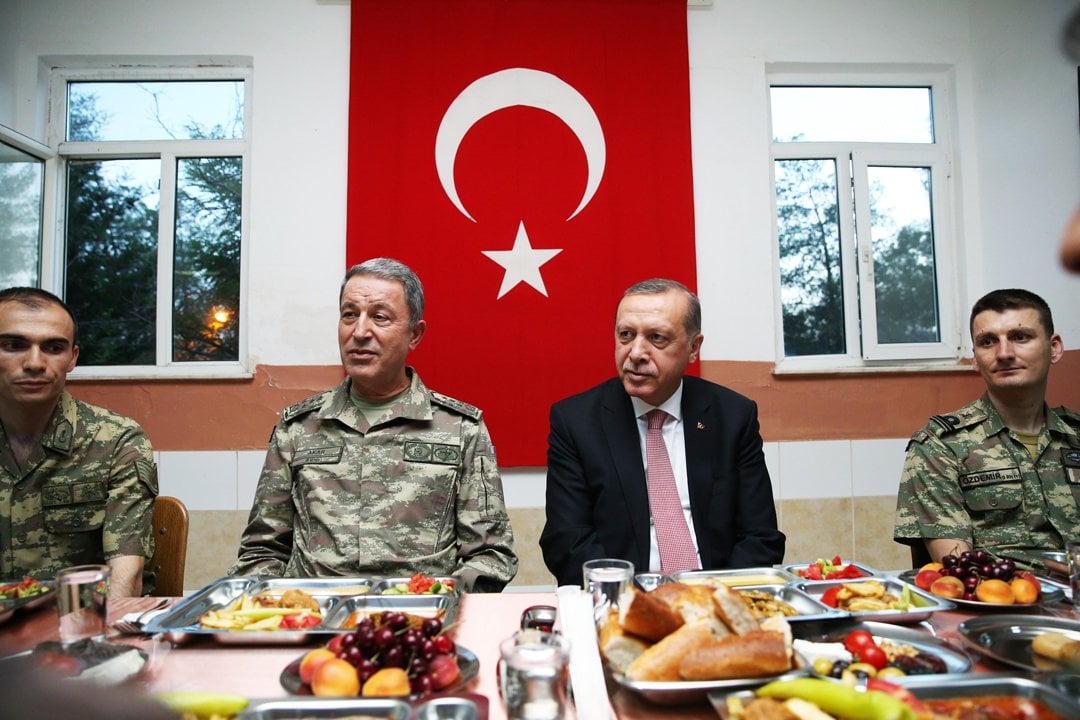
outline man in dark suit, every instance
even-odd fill
[[[618,306],[615,327],[615,355],[618,377],[555,404],[551,409],[547,477],[546,524],[539,540],[546,565],[561,584],[582,584],[582,562],[597,558],[620,558],[633,562],[637,571],[672,571],[693,565],[663,567],[654,518],[664,516],[662,508],[650,508],[652,474],[647,482],[647,466],[655,447],[647,449],[647,415],[657,407],[665,412],[662,434],[667,453],[654,466],[669,465],[679,494],[673,516],[685,518],[691,548],[688,562],[706,569],[765,566],[783,561],[785,537],[778,529],[770,480],[764,459],[755,402],[722,386],[683,374],[687,365],[697,359],[702,341],[700,300],[684,286],[672,280],[656,279],[638,283],[627,290]]]

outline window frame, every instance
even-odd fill
[[[845,141],[781,142],[773,141],[771,104],[767,110],[774,300],[776,309],[775,342],[777,353],[774,374],[799,373],[970,369],[962,363],[962,342],[958,300],[960,280],[955,260],[960,241],[956,229],[952,131],[954,110],[951,74],[944,68],[891,69],[879,66],[862,70],[836,70],[783,64],[767,68],[766,94],[774,87],[924,87],[930,90],[934,143],[897,143]],[[776,189],[776,165],[778,160],[812,160],[831,160],[836,164],[844,317],[845,353],[828,355],[785,356],[779,236]],[[940,341],[933,343],[886,344],[877,342],[873,260],[866,167],[926,167],[931,169],[931,210]]]
[[[174,66],[143,65],[130,67],[53,67],[50,76],[47,143],[57,150],[51,187],[46,181],[46,195],[53,195],[52,212],[46,215],[49,239],[43,244],[42,283],[62,296],[66,282],[66,192],[69,161],[101,161],[121,159],[158,159],[161,163],[159,195],[155,365],[76,366],[69,379],[247,379],[254,375],[249,366],[248,341],[250,329],[248,276],[250,243],[252,72],[249,66],[178,67]],[[173,285],[177,169],[180,159],[240,156],[242,169],[239,292],[238,360],[231,361],[172,361]],[[122,82],[207,81],[236,80],[244,82],[243,139],[195,140],[66,141],[68,85],[73,82]],[[49,265],[44,264],[45,247],[52,247]]]
[[[41,217],[38,241],[39,245],[38,266],[39,284],[46,289],[51,289],[45,285],[51,278],[48,269],[52,267],[53,259],[53,245],[49,240],[49,220],[55,211],[55,194],[50,189],[54,187],[57,161],[57,154],[53,149],[6,126],[0,124],[0,141],[41,161],[43,166],[42,197]]]

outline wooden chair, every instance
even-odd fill
[[[155,501],[152,519],[155,541],[155,550],[148,566],[155,576],[154,596],[183,596],[189,520],[187,508],[182,501],[177,498],[168,496],[158,496]]]
[[[919,569],[924,565],[931,562],[932,558],[927,548],[924,540],[918,540],[909,546],[910,547],[912,566],[915,569]]]

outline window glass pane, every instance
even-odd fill
[[[19,286],[38,287],[39,281],[44,165],[42,161],[4,143],[0,143],[0,288]]]
[[[775,86],[770,88],[773,139],[777,142],[822,142],[826,141],[924,143],[934,143],[930,88],[864,87],[797,87]]]
[[[887,344],[898,343],[939,342],[940,338],[931,207],[931,168],[903,167],[872,167],[867,168],[870,195],[871,237],[873,252],[877,329],[878,342]]]
[[[173,361],[238,360],[238,350],[242,163],[239,157],[184,158],[178,162],[174,270],[173,325]]]
[[[215,81],[111,82],[70,82],[68,86],[68,103],[69,111],[67,139],[71,141],[112,141],[214,139],[240,139],[244,137],[243,117],[244,81],[222,80]],[[77,116],[87,114],[79,109],[88,104],[95,106],[101,122],[94,124],[79,122]]]
[[[67,220],[66,231],[67,265],[66,298],[80,325],[80,365],[138,365],[155,363],[157,230],[159,197],[157,188],[161,162],[157,160],[71,161],[68,166]]]
[[[838,354],[845,352],[838,195],[836,166],[833,160],[802,159],[775,161],[777,216],[780,256],[781,299],[783,314],[784,349],[787,356]]]

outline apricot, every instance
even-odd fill
[[[957,577],[951,576],[943,576],[933,581],[929,589],[932,594],[942,597],[953,599],[963,597],[965,590],[964,582]]]
[[[345,660],[336,657],[324,661],[315,672],[311,684],[313,695],[321,697],[354,697],[360,692],[360,683],[358,674],[355,668]]]
[[[942,577],[939,571],[935,569],[921,569],[916,575],[914,579],[915,585],[921,589],[929,591],[934,581]]]
[[[387,667],[377,671],[364,683],[361,695],[365,697],[392,696],[407,696],[411,690],[408,676],[405,670],[397,667]]]
[[[1011,587],[1005,581],[998,579],[987,579],[979,583],[975,590],[976,597],[979,601],[988,603],[1005,605],[1014,603],[1015,599]]]
[[[932,570],[933,571],[939,571],[943,569],[943,564],[938,562],[930,562],[923,565],[920,569],[920,571]]]
[[[335,653],[326,648],[317,648],[305,654],[301,661],[299,668],[299,676],[302,682],[306,684],[311,684],[316,671],[326,661],[336,657]]]
[[[1037,602],[1041,591],[1041,585],[1038,580],[1033,577],[1027,576],[1019,576],[1013,578],[1009,585],[1016,602],[1022,604],[1031,604]]]

